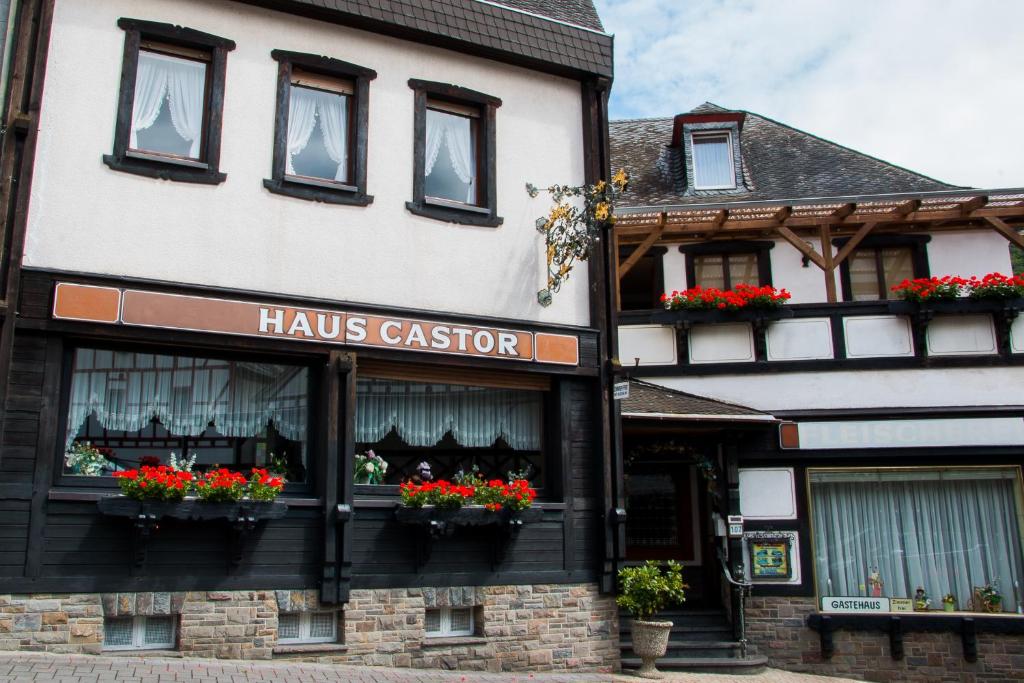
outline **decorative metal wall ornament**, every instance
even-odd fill
[[[536,229],[544,235],[546,252],[547,274],[546,287],[538,292],[537,299],[542,306],[549,306],[554,295],[568,278],[576,262],[588,260],[595,244],[599,243],[602,233],[615,222],[614,208],[619,198],[628,186],[628,174],[621,168],[612,178],[610,183],[600,179],[596,184],[579,186],[555,185],[542,189],[527,182],[526,190],[530,197],[537,197],[541,191],[551,194],[554,205],[547,215],[536,219]]]

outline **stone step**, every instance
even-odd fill
[[[768,658],[760,654],[741,658],[667,657],[659,659],[656,664],[659,670],[668,671],[678,671],[696,673],[707,673],[741,675],[754,675],[762,672],[767,668]],[[641,662],[639,658],[630,657],[621,659],[623,669],[635,669],[640,667]]]
[[[674,625],[670,632],[670,642],[705,641],[721,641],[733,639],[733,628],[727,624],[714,626],[686,626]],[[624,626],[620,630],[620,638],[628,640],[632,632],[631,628]]]
[[[661,613],[654,619],[660,621],[671,621],[678,626],[698,626],[702,625],[717,626],[730,624],[726,612],[719,610],[696,610],[694,611],[674,611]],[[624,617],[619,621],[623,629],[628,630],[632,622],[632,618]]]
[[[732,641],[688,641],[682,642],[678,641],[670,642],[665,656],[672,658],[678,657],[687,658],[723,658],[736,657],[741,647],[739,643]],[[628,640],[622,640],[620,646],[624,657],[632,657],[632,642]]]

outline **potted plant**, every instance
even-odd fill
[[[951,593],[947,593],[942,599],[943,607],[944,611],[948,612],[952,612],[956,610],[956,605],[957,601],[955,596]]]
[[[359,484],[378,485],[382,484],[389,465],[382,457],[375,454],[373,450],[369,450],[364,454],[356,454],[354,465],[354,483]]]
[[[984,586],[974,588],[975,606],[976,610],[987,613],[997,613],[1002,611],[1002,596],[999,594],[997,585],[993,584],[987,584]]]
[[[690,587],[682,581],[681,566],[675,561],[668,561],[664,568],[656,561],[650,560],[640,566],[621,568],[618,574],[619,592],[616,601],[619,607],[626,610],[633,616],[632,645],[634,653],[641,659],[642,664],[636,675],[646,678],[662,678],[655,666],[655,661],[666,653],[673,621],[653,621],[656,614],[670,605],[677,605],[685,602],[685,590]]]

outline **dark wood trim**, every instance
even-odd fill
[[[449,84],[411,79],[407,83],[414,93],[413,191],[412,200],[406,203],[406,210],[415,215],[458,224],[481,227],[499,227],[503,222],[503,218],[497,215],[497,188],[496,111],[501,105],[500,98]],[[478,205],[462,208],[454,205],[450,206],[428,201],[425,192],[425,154],[427,101],[432,98],[478,107],[481,115],[478,121],[477,170]]]
[[[226,54],[235,48],[235,43],[231,40],[192,29],[164,23],[125,18],[120,18],[116,24],[125,32],[125,37],[113,150],[111,154],[102,156],[104,162],[110,169],[158,179],[201,184],[218,184],[224,182],[226,175],[219,170],[226,68]],[[200,163],[154,154],[130,153],[128,147],[130,136],[140,45],[144,39],[153,39],[210,52],[210,61],[207,71],[207,97],[200,158]]]
[[[323,464],[320,468],[321,481],[318,487],[323,503],[324,526],[323,535],[323,557],[320,587],[320,601],[325,604],[334,604],[338,602],[339,568],[338,538],[339,534],[337,510],[340,482],[339,467],[343,459],[341,440],[344,436],[341,432],[344,418],[340,384],[343,358],[341,352],[332,352],[323,370],[321,399],[326,411],[326,431]]]
[[[279,63],[273,148],[272,177],[263,181],[264,187],[272,193],[307,200],[339,205],[366,206],[372,203],[373,197],[367,194],[367,174],[369,101],[369,82],[377,77],[377,72],[372,69],[329,57],[274,49],[270,56]],[[286,175],[288,117],[292,75],[292,68],[295,64],[311,72],[353,81],[353,93],[349,98],[348,135],[349,183],[319,181]]]
[[[340,488],[343,493],[344,508],[337,508],[337,514],[340,524],[342,537],[339,563],[340,567],[338,591],[338,602],[345,603],[349,599],[353,577],[354,515],[354,502],[355,488],[354,483],[355,431],[354,423],[357,403],[357,382],[358,376],[357,355],[347,354],[343,357],[339,357],[339,371],[343,372],[341,404],[343,410],[341,427],[343,431],[340,454],[341,459],[339,474],[341,479]]]
[[[931,235],[908,235],[870,234],[861,240],[856,249],[839,266],[843,301],[849,302],[853,301],[849,263],[857,250],[875,250],[876,266],[879,282],[879,293],[884,295],[881,300],[891,299],[885,287],[884,273],[881,262],[880,249],[887,247],[907,247],[912,249],[912,259],[914,278],[925,278],[930,276],[926,245],[931,239]],[[832,245],[840,249],[850,241],[851,237],[831,239]]]
[[[772,273],[770,257],[770,250],[774,248],[776,242],[770,241],[754,241],[738,240],[736,241],[713,241],[682,245],[677,248],[685,257],[686,284],[688,288],[693,287],[697,285],[695,273],[695,256],[716,255],[723,255],[723,270],[725,277],[724,289],[731,289],[733,285],[739,283],[732,283],[728,269],[727,256],[731,254],[744,253],[754,253],[757,258],[759,285],[772,285]]]
[[[61,385],[63,346],[59,338],[47,339],[45,367],[41,392],[32,498],[29,521],[28,538],[36,541],[29,543],[26,554],[25,577],[32,579],[39,577],[42,567],[44,545],[42,541],[46,524],[48,494],[54,475],[55,458],[50,455],[56,451],[58,435],[60,431],[58,418],[62,395],[60,389]]]

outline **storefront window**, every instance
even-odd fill
[[[289,481],[305,481],[308,435],[308,371],[306,367],[208,358],[79,348],[74,355],[65,439],[64,474],[96,476],[145,464],[169,464],[172,452],[177,457],[195,456],[195,466],[198,471],[215,465],[244,470],[258,465],[284,474]]]
[[[422,473],[424,462],[432,479],[450,479],[460,470],[468,473],[475,464],[485,478],[505,478],[510,473],[526,473],[535,487],[542,486],[544,471],[542,452],[542,423],[543,391],[418,382],[391,379],[359,378],[357,386],[356,453],[372,451],[389,465],[383,480],[368,483],[398,484]]]
[[[821,596],[863,596],[914,599],[914,609],[1016,612],[1021,601],[1019,586],[1024,585],[1021,540],[1021,494],[1017,467],[960,469],[813,470],[809,472],[817,584]],[[945,607],[943,597],[953,596],[952,607]]]

